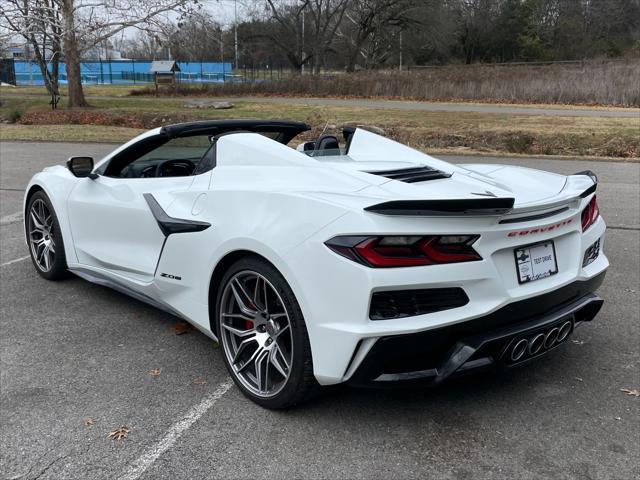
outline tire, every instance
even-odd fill
[[[310,345],[304,319],[299,305],[290,287],[280,273],[269,263],[258,257],[245,257],[234,263],[224,274],[216,298],[216,325],[223,359],[231,376],[244,395],[261,406],[270,409],[281,409],[307,401],[318,392],[319,386],[314,377]]]
[[[63,239],[55,211],[47,195],[41,190],[32,195],[29,200],[25,214],[25,231],[29,250],[32,262],[38,273],[47,280],[59,280],[67,277],[68,273]]]

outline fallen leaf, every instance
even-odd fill
[[[194,379],[192,383],[196,385],[205,385],[207,384],[207,380],[203,379]]]
[[[118,440],[127,438],[127,437],[131,430],[128,426],[122,426],[117,429],[107,434],[107,437],[113,440]]]
[[[161,373],[161,369],[159,368],[154,368],[148,372],[149,375],[154,376],[159,376]]]
[[[86,418],[84,422],[85,425],[90,426],[95,424],[95,420],[92,418]]]
[[[180,321],[175,324],[173,328],[176,335],[181,335],[187,333],[189,329],[189,324],[186,322]]]
[[[636,389],[630,390],[632,389],[622,388],[620,391],[630,396],[640,397],[640,390]]]

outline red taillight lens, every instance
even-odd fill
[[[581,222],[582,226],[582,232],[586,231],[599,217],[599,210],[595,194],[589,203],[582,212]]]
[[[480,237],[476,235],[447,235],[445,236],[344,236],[336,237],[326,242],[327,246],[335,252],[349,259],[368,266],[378,268],[418,266],[464,262],[482,260],[481,256],[473,249],[472,244]]]

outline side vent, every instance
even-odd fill
[[[425,166],[420,167],[400,169],[380,171],[369,171],[365,173],[381,176],[394,180],[401,181],[407,183],[414,183],[438,179],[449,178],[451,175],[436,169]]]

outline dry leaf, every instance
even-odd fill
[[[630,396],[640,397],[640,391],[637,389],[633,389],[633,390],[625,388],[621,388],[620,391]]]
[[[154,368],[148,372],[149,375],[154,376],[159,376],[161,373],[161,369],[159,368]]]
[[[192,383],[196,385],[205,385],[207,384],[207,380],[203,379],[194,379]]]
[[[176,335],[181,335],[187,333],[189,329],[189,325],[188,323],[183,321],[178,321],[174,326],[174,331]]]
[[[117,429],[107,434],[107,437],[113,440],[118,440],[127,438],[127,437],[131,430],[128,426],[122,426]]]
[[[84,422],[85,425],[90,426],[95,424],[95,420],[92,418],[86,418]]]

